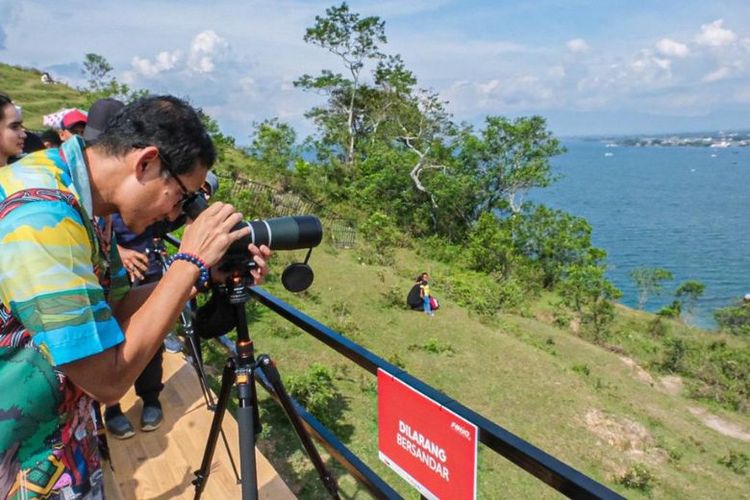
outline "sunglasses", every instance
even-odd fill
[[[181,198],[175,203],[175,207],[183,205],[193,199],[200,193],[200,190],[194,192],[190,192],[175,172],[170,162],[167,161],[161,152],[157,147],[157,154],[163,167],[167,170],[168,174],[177,182],[181,192]],[[132,147],[141,149],[147,146],[145,145],[137,144]]]

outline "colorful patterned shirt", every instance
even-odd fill
[[[62,365],[97,354],[122,342],[125,336],[112,314],[110,304],[122,298],[128,289],[127,277],[105,221],[92,218],[92,198],[81,138],[75,137],[61,147],[31,154],[14,164],[0,169],[0,388],[0,498],[96,499],[104,496],[92,401],[57,368]]]

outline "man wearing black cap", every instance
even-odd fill
[[[161,267],[153,255],[155,234],[152,225],[140,234],[131,233],[119,214],[112,214],[111,225],[116,238],[119,253],[132,285],[142,285],[158,281],[163,274]],[[142,431],[154,431],[161,425],[163,414],[159,396],[164,387],[162,382],[163,372],[163,347],[161,347],[144,369],[135,382],[136,395],[143,400],[143,406],[140,425]],[[100,135],[106,128],[108,121],[124,107],[124,102],[111,98],[96,100],[89,110],[87,124],[82,136],[89,145],[96,143]],[[135,435],[133,426],[123,412],[119,403],[106,406],[104,414],[105,425],[110,434],[119,439],[127,439]],[[167,338],[174,335],[171,331]]]

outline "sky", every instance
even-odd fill
[[[666,0],[540,0],[536,1],[476,0],[383,0],[349,2],[350,11],[384,20],[388,41],[381,49],[388,54],[400,54],[408,68],[416,74],[419,87],[439,92],[455,121],[481,125],[486,115],[519,116],[542,115],[553,133],[562,137],[579,135],[660,133],[750,129],[750,4],[745,0],[680,1]],[[283,0],[262,2],[251,0],[159,0],[98,1],[0,0],[0,62],[43,70],[73,85],[83,85],[82,64],[86,53],[100,53],[113,67],[118,81],[156,93],[168,93],[184,97],[216,119],[224,133],[234,136],[240,144],[248,144],[254,123],[275,117],[294,126],[300,137],[315,132],[304,111],[323,102],[323,97],[294,88],[293,82],[304,74],[317,75],[323,68],[343,73],[346,69],[333,54],[304,42],[304,32],[334,2]]]

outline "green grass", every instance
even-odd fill
[[[629,498],[713,498],[719,490],[729,497],[740,497],[748,492],[748,478],[719,463],[732,449],[736,455],[750,451],[748,443],[724,436],[706,426],[688,410],[703,404],[682,395],[672,396],[659,388],[657,371],[649,372],[655,382],[642,381],[636,370],[621,359],[623,347],[615,344],[627,325],[633,331],[646,327],[652,316],[618,307],[617,333],[607,346],[596,346],[546,320],[553,297],[545,295],[531,305],[528,317],[504,314],[490,320],[472,315],[440,294],[440,264],[417,261],[411,252],[399,252],[393,268],[362,265],[354,252],[319,248],[311,259],[317,278],[309,293],[297,297],[283,290],[273,277],[268,290],[387,360],[396,359],[409,372],[538,447]],[[307,334],[293,335],[283,320],[261,306],[252,306],[257,320],[249,327],[258,351],[271,354],[285,377],[303,374],[314,361],[333,368],[335,387],[343,396],[334,433],[407,498],[419,498],[405,483],[377,460],[376,396],[374,378]],[[322,492],[283,416],[269,403],[263,402],[264,415],[270,422],[260,446],[295,491],[305,498],[318,498]],[[557,497],[557,492],[480,445],[478,484],[480,498]],[[432,274],[434,293],[441,298],[441,307],[434,318],[396,306],[389,297],[399,287],[406,296],[413,276],[425,266]],[[631,450],[628,443],[610,443],[607,437],[596,433],[587,419],[593,414],[601,415],[610,424],[645,429],[645,437]],[[750,418],[745,414],[729,412],[714,405],[709,411],[750,430]],[[362,496],[359,486],[338,468],[334,469],[347,496]],[[292,253],[278,252],[272,276],[278,276]],[[693,335],[715,335],[676,324],[672,328]],[[631,357],[653,351],[646,341]]]
[[[58,111],[62,108],[83,107],[86,101],[81,93],[63,84],[41,84],[41,72],[34,69],[21,68],[0,63],[0,90],[10,95],[15,104],[22,107],[24,123],[26,127],[32,130],[41,130],[45,128],[42,121],[44,115]]]

